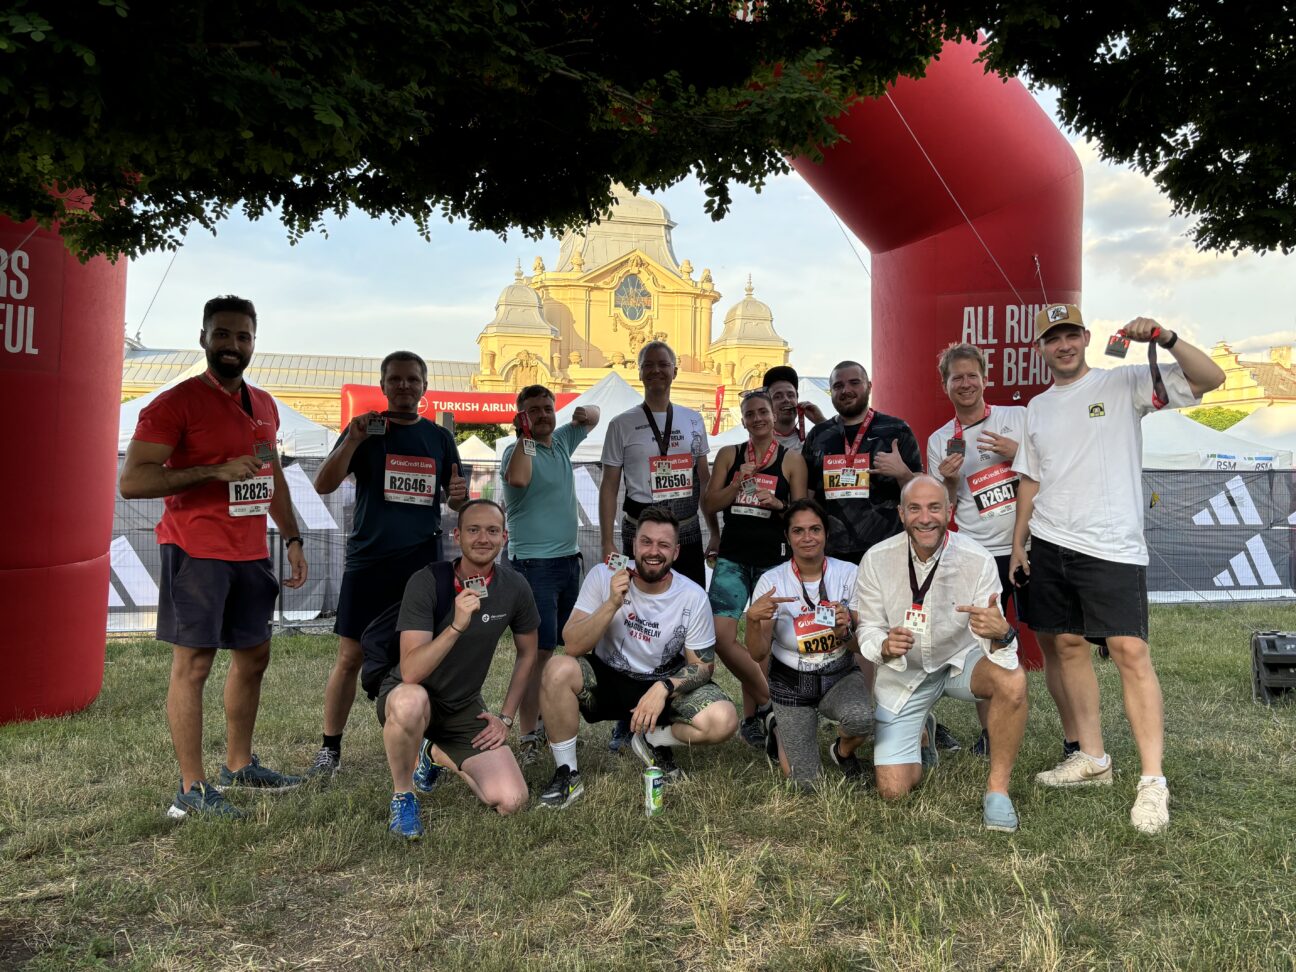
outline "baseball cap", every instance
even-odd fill
[[[768,388],[775,382],[784,381],[791,383],[794,388],[799,388],[799,379],[797,373],[791,366],[784,365],[770,368],[765,374],[762,380],[763,387]]]
[[[1053,328],[1064,325],[1072,325],[1085,328],[1079,307],[1073,304],[1048,304],[1037,313],[1035,320],[1035,340],[1040,340]]]

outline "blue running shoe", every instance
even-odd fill
[[[426,794],[433,792],[442,781],[445,768],[434,761],[431,751],[431,742],[424,738],[420,751],[419,759],[413,777],[414,788],[418,791]]]
[[[621,752],[630,741],[631,736],[629,719],[627,718],[618,721],[614,726],[608,746],[609,752],[616,753]]]
[[[246,766],[236,771],[231,771],[227,766],[222,766],[218,779],[221,787],[242,787],[270,793],[282,792],[300,785],[303,781],[302,777],[290,776],[261,765],[257,756],[252,754],[251,762]]]
[[[178,791],[167,811],[167,817],[174,819],[182,819],[188,816],[219,817],[238,820],[246,818],[248,814],[230,804],[219,790],[204,780],[195,782],[188,792]]]
[[[1016,832],[1018,828],[1018,818],[1014,807],[1010,798],[1005,794],[993,792],[987,792],[983,798],[983,821],[985,828],[989,830],[1009,833]]]
[[[424,831],[420,818],[420,810],[417,798],[413,792],[394,793],[390,805],[388,827],[389,832],[410,842],[416,842],[422,838]]]

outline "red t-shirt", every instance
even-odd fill
[[[164,465],[177,469],[219,464],[245,455],[256,455],[257,443],[274,448],[280,423],[274,398],[262,390],[247,385],[253,410],[250,417],[244,409],[240,392],[232,396],[195,376],[164,392],[141,411],[133,438],[139,441],[172,446],[174,450]],[[265,488],[270,479],[261,475],[254,484],[206,483],[164,498],[165,510],[156,530],[159,543],[177,545],[192,557],[233,561],[257,560],[268,557]]]

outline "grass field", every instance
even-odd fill
[[[967,752],[948,757],[917,795],[894,806],[834,781],[815,794],[797,794],[779,784],[763,759],[738,742],[680,756],[691,780],[667,791],[663,816],[643,817],[638,763],[606,752],[607,726],[585,729],[580,759],[587,795],[566,812],[533,809],[507,820],[483,810],[457,780],[423,800],[428,833],[420,845],[397,844],[383,832],[390,786],[373,709],[361,698],[353,713],[344,751],[345,772],[331,787],[273,797],[234,797],[256,817],[244,823],[170,822],[162,818],[176,775],[163,713],[169,652],[153,642],[112,643],[103,694],[88,711],[70,718],[0,728],[0,969],[789,969],[1296,969],[1296,707],[1265,709],[1249,701],[1249,631],[1258,627],[1296,629],[1296,608],[1153,608],[1153,644],[1166,698],[1173,825],[1161,838],[1142,837],[1127,824],[1138,771],[1112,665],[1101,665],[1105,732],[1118,769],[1115,787],[1076,792],[1043,791],[1030,776],[1056,762],[1060,728],[1038,673],[1031,676],[1032,713],[1012,790],[1023,826],[1017,835],[989,834],[979,827],[985,764]],[[270,766],[301,770],[319,745],[320,693],[334,650],[333,637],[277,638],[258,725],[257,751]],[[212,777],[224,757],[218,690],[208,692],[207,755]],[[970,707],[945,700],[941,719],[970,742],[976,717]],[[501,651],[485,696],[497,702],[513,654]],[[553,771],[548,758],[527,772],[534,794]]]

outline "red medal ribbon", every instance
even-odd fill
[[[954,421],[954,429],[952,439],[963,439],[964,427],[956,414]],[[982,417],[976,422],[972,423],[972,426],[978,425],[991,415],[991,406],[988,404],[984,404],[984,411]]]
[[[455,571],[454,580],[456,593],[462,592],[464,587],[458,575],[459,570],[462,564],[462,557],[455,561]],[[471,575],[475,577],[483,576],[488,587],[493,579],[494,571],[494,564],[492,564],[491,569],[487,575]],[[465,576],[465,580],[470,579]]]
[[[853,440],[849,443],[845,439],[845,424],[842,420],[843,442],[846,456],[853,457],[858,451],[874,419],[875,413],[874,408],[869,408]]]
[[[755,464],[755,454],[752,441],[750,439],[746,446],[746,455],[748,463],[753,464],[756,472],[763,470],[771,461],[778,447],[776,439],[771,441],[759,464]]]
[[[803,406],[798,403],[797,408],[798,424],[797,429],[799,440],[804,444],[805,438],[805,411]]]

